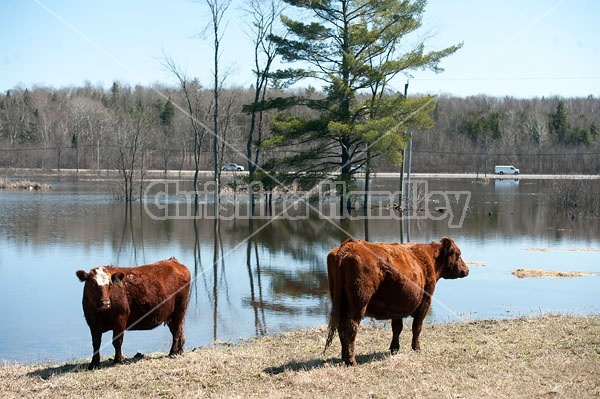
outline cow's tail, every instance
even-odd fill
[[[341,264],[340,258],[336,251],[331,251],[327,257],[328,281],[332,305],[328,326],[328,334],[323,352],[323,355],[327,350],[332,342],[339,323],[340,314],[342,303],[343,288],[340,280],[341,274],[340,264]]]

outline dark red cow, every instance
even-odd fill
[[[329,347],[337,329],[342,348],[342,358],[347,365],[356,365],[354,350],[355,339],[360,322],[366,315],[378,319],[391,319],[393,335],[390,350],[393,354],[399,350],[399,336],[402,330],[404,317],[413,316],[413,326],[412,349],[420,350],[419,338],[423,321],[429,309],[436,284],[440,278],[452,279],[466,277],[470,271],[461,258],[461,252],[452,239],[444,238],[439,242],[432,242],[428,244],[400,244],[372,243],[360,240],[347,240],[339,246],[330,251],[327,257],[328,279],[332,305],[328,335],[325,350]]]
[[[182,353],[185,340],[183,326],[189,299],[191,277],[188,268],[173,258],[171,259],[137,267],[120,267],[108,266],[96,267],[87,272],[81,269],[76,272],[77,277],[85,283],[83,293],[83,308],[85,317],[91,332],[93,347],[93,357],[88,369],[99,368],[100,362],[101,334],[112,329],[115,352],[114,363],[122,363],[122,354],[121,349],[124,332],[128,330],[150,330],[163,323],[167,324],[173,336],[169,357]]]

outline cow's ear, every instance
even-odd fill
[[[440,242],[440,243],[442,247],[442,252],[446,253],[447,254],[449,253],[453,243],[452,239],[448,238],[449,237],[444,237]]]
[[[81,282],[83,282],[87,281],[88,277],[89,277],[89,273],[88,273],[83,270],[77,270],[76,273],[77,276]]]
[[[120,272],[118,272],[113,274],[112,273],[111,279],[114,284],[120,284],[121,282],[124,278],[124,273]]]

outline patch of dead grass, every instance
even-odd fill
[[[422,352],[416,353],[410,350],[410,327],[401,334],[401,350],[396,356],[389,356],[387,350],[391,336],[390,328],[362,325],[357,336],[357,368],[348,368],[342,365],[338,340],[323,357],[322,353],[327,333],[324,326],[246,341],[238,345],[198,348],[174,359],[158,354],[145,355],[143,359],[129,359],[125,365],[113,367],[104,361],[100,370],[86,371],[87,361],[57,365],[0,365],[0,398],[78,398],[84,397],[133,399],[148,398],[196,398],[200,397],[289,398],[342,397],[389,398],[492,397],[496,398],[593,397],[600,395],[600,376],[598,372],[600,357],[600,316],[578,317],[548,315],[540,317],[479,321],[424,326],[422,337]]]
[[[466,264],[470,266],[481,267],[487,266],[486,265],[486,264],[482,262],[474,261],[465,261]]]
[[[523,250],[527,251],[531,251],[546,252],[550,251],[550,249],[545,247],[530,247],[528,248],[523,248]]]
[[[594,248],[588,248],[582,247],[584,248],[562,248],[560,249],[564,251],[575,252],[600,252],[600,249]],[[548,252],[552,249],[545,247],[529,247],[527,248],[522,248],[522,250],[529,251]]]
[[[566,248],[563,250],[567,251],[574,252],[600,252],[600,249],[594,248]]]
[[[52,189],[52,186],[48,184],[44,184],[30,181],[31,180],[24,180],[12,181],[7,178],[0,178],[0,189],[10,189],[33,190],[48,190]]]
[[[573,277],[592,276],[596,276],[600,275],[600,274],[591,272],[575,271],[570,271],[566,272],[549,270],[543,269],[527,269],[519,268],[510,273],[520,278],[535,277],[543,277],[564,278]]]

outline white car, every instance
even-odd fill
[[[230,163],[226,165],[225,165],[220,169],[223,171],[244,171],[244,167],[235,163]]]

